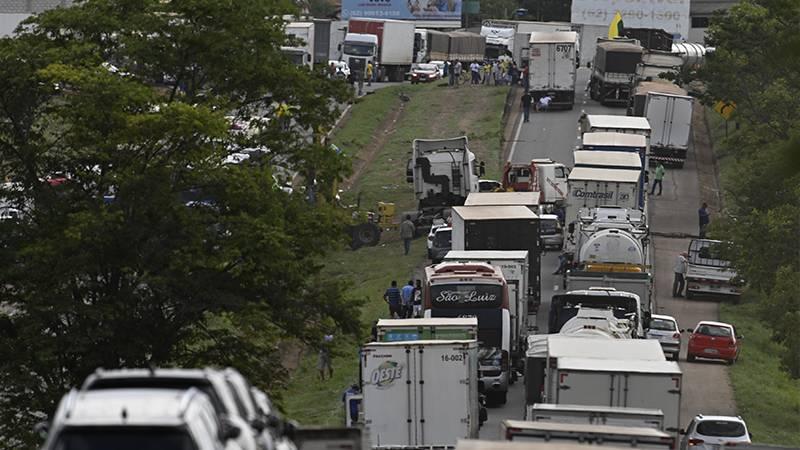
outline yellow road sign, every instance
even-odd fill
[[[736,108],[735,102],[717,101],[713,108],[718,113],[726,120],[729,120]]]

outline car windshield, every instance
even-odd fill
[[[558,234],[558,220],[541,220],[540,223],[540,230],[541,234]]]
[[[699,423],[697,427],[697,433],[707,436],[730,437],[737,437],[745,435],[745,428],[743,424],[737,421],[717,420],[707,420]]]
[[[372,56],[374,46],[371,44],[359,44],[345,43],[343,47],[343,52],[348,55],[361,56]]]
[[[422,71],[438,71],[438,69],[435,65],[431,64],[419,64],[416,69]]]
[[[650,322],[650,330],[674,331],[677,329],[674,322],[670,320],[656,318],[652,318]]]
[[[170,450],[193,450],[197,448],[185,430],[169,427],[139,427],[107,428],[80,428],[68,429],[62,432],[57,439],[53,448],[57,450],[136,450],[147,449]]]
[[[732,337],[731,329],[727,327],[714,326],[708,325],[702,325],[697,329],[697,333],[703,335],[715,337]]]

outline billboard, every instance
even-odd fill
[[[646,28],[663,29],[670,33],[679,35],[683,38],[688,38],[690,19],[689,15],[690,7],[690,0],[573,0],[571,10],[571,21],[576,24],[609,26],[614,18],[616,12],[620,12],[625,28]]]
[[[404,20],[447,21],[460,21],[462,12],[462,0],[342,0],[341,19],[356,18],[375,18]]]

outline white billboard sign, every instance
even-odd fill
[[[690,7],[690,0],[573,0],[571,10],[571,21],[576,24],[591,25],[610,25],[616,12],[620,12],[625,28],[648,28],[663,29],[668,32],[679,35],[683,38],[688,38],[690,19],[689,15]]]

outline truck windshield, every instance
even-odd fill
[[[98,428],[83,427],[66,429],[57,439],[53,448],[57,450],[135,450],[148,449],[171,450],[196,450],[196,446],[186,431],[170,427],[106,427]]]
[[[343,47],[343,53],[348,55],[359,56],[372,56],[373,54],[374,44],[350,43],[345,43]]]
[[[282,53],[296,66],[300,66],[304,65],[304,52],[286,50]]]
[[[638,313],[637,303],[634,298],[625,297],[603,296],[579,295],[558,295],[553,297],[551,305],[549,320],[549,333],[558,333],[566,322],[576,316],[580,306],[602,309],[610,308],[614,316],[619,319],[625,319],[627,314],[634,313]]]

